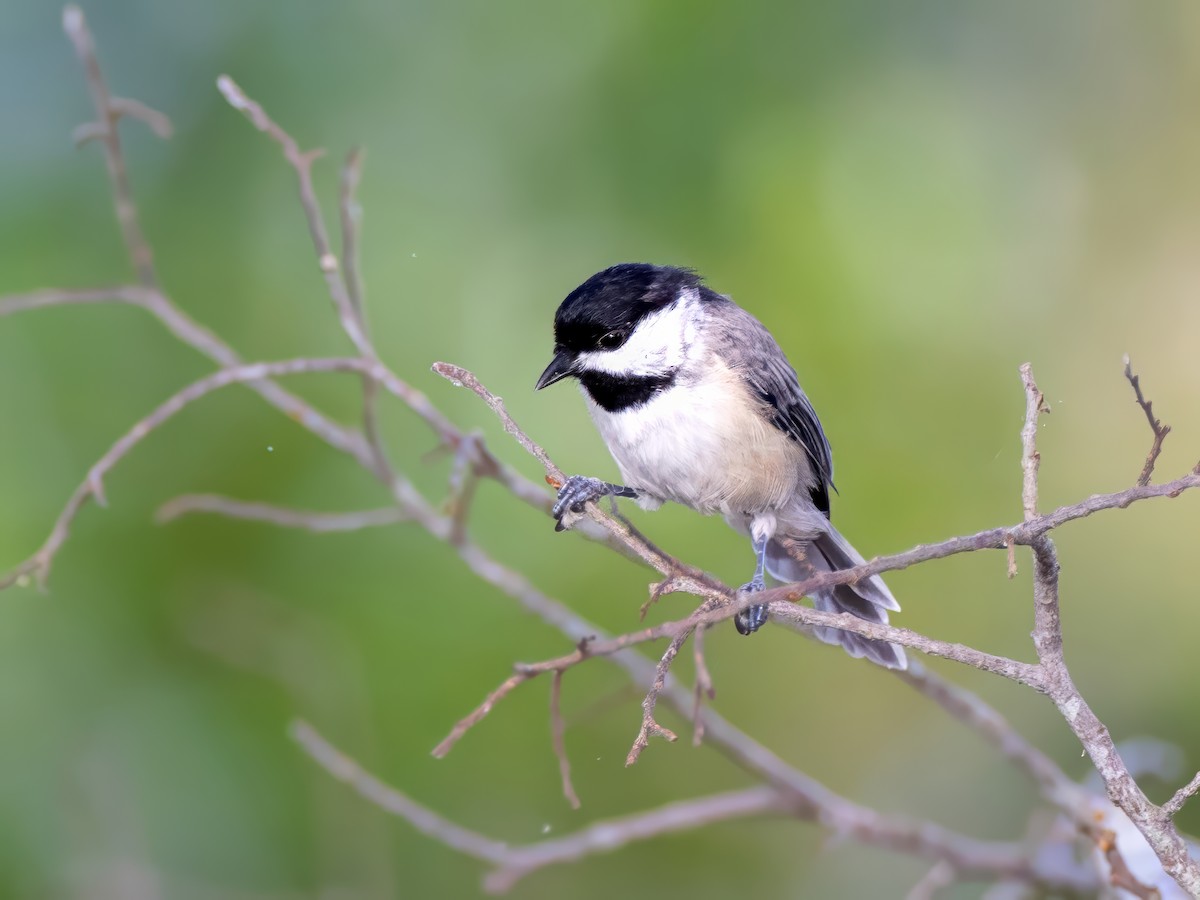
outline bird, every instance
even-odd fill
[[[670,500],[706,515],[721,514],[731,527],[750,538],[756,561],[752,579],[739,589],[750,594],[765,590],[764,572],[783,583],[799,582],[814,573],[841,571],[862,564],[864,559],[830,522],[830,490],[834,490],[831,448],[819,419],[784,352],[766,327],[729,297],[713,291],[691,268],[624,262],[595,273],[567,295],[554,314],[554,356],[535,384],[538,391],[567,378],[576,378],[592,419],[622,475],[621,485],[577,474],[563,482],[551,511],[561,532],[567,512],[582,513],[586,503],[608,496],[634,499],[641,508],[654,511]],[[882,624],[900,607],[881,577],[875,575],[850,583],[812,591],[814,608]],[[819,625],[815,636],[887,668],[905,669],[908,663],[902,646]],[[739,634],[758,631],[770,618],[766,605],[749,605],[733,617]]]

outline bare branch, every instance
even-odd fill
[[[135,99],[122,97],[109,97],[109,107],[117,116],[137,119],[147,125],[154,134],[161,139],[166,140],[171,138],[173,134],[173,128],[169,118],[164,114]]]
[[[450,539],[452,543],[459,543],[465,538],[467,521],[478,480],[474,465],[472,461],[479,454],[476,444],[482,440],[479,435],[471,434],[464,438],[454,456],[449,479],[449,490],[445,506],[454,526]]]
[[[339,752],[307,723],[294,723],[291,733],[304,750],[330,774],[351,786],[368,801],[404,819],[422,832],[465,854],[493,863],[498,868],[485,879],[486,890],[504,892],[525,876],[549,865],[570,862],[592,855],[609,852],[633,842],[734,818],[767,815],[787,815],[820,822],[837,834],[870,845],[945,862],[964,875],[1014,879],[1071,895],[1095,889],[1094,879],[1079,868],[1053,868],[1028,860],[1026,850],[1018,844],[981,841],[956,834],[931,823],[879,814],[821,789],[811,795],[762,786],[682,801],[621,818],[599,822],[565,837],[514,847],[452,823],[375,778],[352,759]]]
[[[666,575],[675,575],[681,584],[687,583],[688,587],[681,589],[703,596],[714,597],[725,596],[723,586],[709,575],[680,562],[643,539],[631,526],[606,514],[595,503],[588,505],[589,516],[615,540],[609,543],[627,554],[631,552],[648,565]],[[547,483],[559,488],[565,481],[565,475],[549,457],[545,450],[528,436],[510,416],[501,398],[490,392],[473,373],[462,367],[438,361],[432,366],[432,370],[456,386],[466,387],[484,400],[500,420],[506,432],[514,437],[520,445],[543,465],[547,475]]]
[[[1153,434],[1152,445],[1136,484],[1143,486],[1149,484],[1157,460],[1161,452],[1163,443],[1167,435],[1171,430],[1170,426],[1164,424],[1153,414],[1151,401],[1146,400],[1141,389],[1139,377],[1133,372],[1130,359],[1127,354],[1124,359],[1124,373],[1135,393],[1136,402],[1143,411]]]
[[[362,149],[355,147],[348,152],[342,167],[339,207],[342,241],[342,261],[346,292],[350,307],[356,315],[365,333],[367,329],[364,291],[358,255],[358,236],[361,226],[362,210],[357,198],[357,192],[361,179],[365,154]]]
[[[1038,517],[1037,511],[1038,493],[1037,479],[1040,456],[1036,449],[1036,439],[1039,413],[1050,411],[1043,396],[1033,381],[1031,365],[1027,363],[1021,366],[1020,371],[1026,388],[1027,408],[1024,428],[1021,433],[1023,450],[1022,458],[1023,482],[1022,496],[1025,522],[1030,522]]]
[[[143,292],[131,287],[112,288],[110,297],[101,296],[107,291],[46,291],[0,300],[0,315],[45,306],[115,300],[141,306],[156,315],[174,336],[201,352],[226,369],[239,365],[244,361],[221,340],[187,316],[159,292],[152,251],[142,231],[127,174],[117,124],[122,115],[143,119],[159,136],[169,136],[170,124],[166,117],[134,99],[111,97],[97,60],[94,44],[83,13],[77,6],[68,5],[63,12],[63,26],[82,63],[98,120],[85,127],[87,137],[101,141],[112,187],[115,211],[130,260],[136,272]],[[265,383],[251,385],[267,401],[338,449],[353,455],[361,462],[369,451],[361,436],[337,425],[306,403],[275,384]]]
[[[672,803],[650,811],[595,824],[565,837],[513,849],[497,870],[488,874],[484,881],[485,890],[495,893],[508,892],[521,878],[549,865],[576,861],[591,855],[610,852],[633,842],[676,832],[687,831],[720,821],[757,816],[787,813],[788,805],[778,792],[766,787],[756,787]]]
[[[551,500],[544,489],[500,463],[476,435],[462,433],[426,398],[380,362],[369,338],[357,257],[361,155],[352,151],[343,167],[339,201],[342,261],[334,254],[310,175],[319,151],[305,151],[227,76],[217,82],[227,101],[280,146],[296,176],[313,246],[339,320],[360,357],[244,364],[231,348],[185,315],[158,289],[151,251],[140,229],[116,129],[121,116],[138,117],[160,133],[170,132],[167,118],[138,102],[109,95],[82,12],[72,5],[64,13],[64,26],[84,65],[98,120],[77,130],[78,139],[103,143],[121,232],[140,284],[109,289],[57,291],[0,298],[0,315],[57,305],[114,301],[146,308],[177,337],[215,360],[223,369],[182,389],[134,426],[90,469],[36,554],[0,580],[0,589],[34,574],[41,583],[86,500],[103,503],[103,478],[136,444],[186,405],[227,384],[244,383],[334,446],[349,453],[389,488],[395,508],[338,514],[315,513],[206,495],[180,497],[160,509],[160,519],[203,511],[317,531],[359,528],[410,520],[451,545],[470,569],[577,642],[573,653],[539,663],[515,666],[515,672],[434,749],[439,757],[520,683],[551,671],[550,727],[566,798],[577,807],[565,746],[561,702],[563,672],[595,655],[622,667],[645,693],[641,730],[626,763],[632,763],[654,734],[676,738],[653,717],[660,698],[694,723],[696,742],[707,731],[700,719],[702,694],[713,692],[701,645],[704,629],[751,602],[772,604],[772,617],[810,632],[813,626],[835,627],[940,655],[1020,682],[1050,695],[1102,774],[1110,797],[1145,835],[1169,873],[1192,892],[1200,888],[1200,867],[1189,857],[1170,819],[1200,787],[1200,774],[1159,809],[1147,801],[1117,754],[1111,738],[1072,683],[1062,655],[1057,556],[1048,533],[1075,518],[1200,486],[1200,466],[1173,483],[1149,485],[1168,428],[1156,419],[1127,360],[1126,375],[1156,437],[1136,486],[1038,515],[1037,415],[1049,411],[1027,364],[1021,370],[1027,401],[1023,442],[1023,522],[873,560],[851,570],[820,575],[745,600],[717,580],[654,546],[621,516],[590,504],[579,526],[657,570],[663,577],[657,592],[688,591],[704,601],[688,618],[610,638],[469,541],[465,527],[471,495],[478,477],[494,478],[525,503],[546,510]],[[1076,869],[1047,869],[1022,845],[975,841],[925,822],[886,816],[838,796],[711,712],[707,722],[708,743],[765,784],[750,790],[704,797],[592,826],[567,837],[515,849],[448,821],[375,779],[301,722],[294,727],[295,738],[321,765],[378,805],[401,816],[430,836],[498,867],[486,884],[503,890],[531,871],[661,834],[745,815],[783,814],[819,822],[835,834],[930,859],[937,865],[914,891],[930,894],[957,878],[981,874],[1063,893],[1091,890],[1095,884]],[[1017,544],[1033,548],[1037,665],[1017,661],[898,629],[794,605],[790,602],[824,588],[933,559],[981,549],[1006,549],[1011,578]],[[916,663],[902,678],[988,739],[1036,781],[1046,798],[1082,824],[1080,789],[980,699],[938,680]],[[442,514],[390,465],[379,431],[376,406],[379,387],[399,398],[431,427],[442,446],[454,453],[447,514]],[[331,422],[306,403],[266,379],[298,372],[356,371],[364,381],[363,434]],[[561,485],[564,473],[510,418],[502,402],[465,369],[438,362],[433,371],[480,395],[516,439],[544,466],[549,484]],[[1115,884],[1149,897],[1124,864],[1110,832],[1085,829],[1108,856]],[[672,662],[693,633],[697,683],[691,692],[668,678]],[[656,666],[628,648],[663,637],[670,643]]]
[[[1081,518],[1103,509],[1122,508],[1140,500],[1160,496],[1177,496],[1184,491],[1200,485],[1200,474],[1194,472],[1165,485],[1133,487],[1125,491],[1094,497],[1044,516],[1036,515],[1036,418],[1031,425],[1027,420],[1025,432],[1030,455],[1023,455],[1023,468],[1026,474],[1023,496],[1030,519],[1017,526],[993,530],[927,547],[918,547],[906,553],[878,559],[850,571],[817,576],[799,585],[777,588],[756,597],[755,601],[798,598],[808,591],[836,583],[846,583],[865,576],[931,559],[979,549],[1007,547],[1009,541],[1034,546],[1036,558],[1044,568],[1045,554],[1040,552],[1043,538],[1051,529],[1074,519]],[[837,622],[837,626],[873,637],[895,640],[900,636],[892,634],[868,634],[868,623]],[[1044,400],[1034,384],[1029,407],[1036,414],[1044,409]],[[480,386],[459,378],[460,383],[470,386],[486,400],[490,395]],[[1038,666],[1022,670],[1031,683],[1038,679]],[[816,622],[817,611],[803,610],[811,622]],[[516,428],[505,412],[502,417],[510,431]],[[447,375],[453,378],[466,370],[455,369]],[[1032,386],[1032,372],[1028,379]]]
[[[908,670],[893,670],[893,675],[934,701],[950,715],[978,732],[988,744],[1023,770],[1039,788],[1044,798],[1066,813],[1073,820],[1077,820],[1085,807],[1087,795],[1055,762],[1021,736],[1001,714],[976,695],[941,678],[916,660],[911,660]]]
[[[581,804],[572,782],[570,772],[570,764],[565,747],[564,732],[565,728],[561,712],[561,691],[563,670],[556,670],[553,676],[550,694],[550,717],[553,749],[558,759],[564,796],[573,809],[579,809]]]
[[[502,399],[488,391],[474,374],[462,367],[442,362],[435,362],[431,368],[433,372],[450,381],[453,385],[467,388],[482,398],[500,420],[506,432],[514,437],[521,446],[541,463],[546,470],[548,483],[557,488],[565,482],[565,475],[549,457],[545,450],[528,436],[516,423],[507,411]]]
[[[191,403],[214,391],[232,384],[259,381],[265,378],[303,373],[346,371],[365,371],[366,365],[362,360],[349,358],[302,358],[275,363],[259,363],[221,370],[182,389],[133,426],[90,468],[84,480],[72,495],[56,521],[49,536],[35,554],[6,575],[0,577],[0,589],[8,588],[32,574],[43,589],[55,555],[67,538],[74,519],[89,499],[95,499],[103,505],[103,478],[123,457],[155,429]]]
[[[927,654],[941,657],[1013,680],[1039,691],[1043,690],[1041,674],[1035,665],[980,651],[966,645],[929,638],[911,630],[867,621],[846,613],[836,614],[793,604],[772,603],[771,615],[782,621],[791,620],[807,626],[834,627],[870,638],[884,640],[915,649]],[[768,593],[755,593],[753,602],[761,603]],[[800,582],[794,590],[807,594],[806,582]],[[733,614],[722,610],[711,615],[723,618]]]
[[[991,875],[1056,886],[1068,894],[1094,890],[1094,883],[1085,872],[1045,872],[1026,860],[1025,849],[975,841],[951,833],[931,823],[904,819],[880,818],[877,813],[846,800],[787,763],[711,709],[706,715],[706,742],[750,774],[774,786],[803,807],[817,810],[816,819],[836,834],[903,852],[911,852],[930,859],[947,859],[959,872]],[[468,567],[574,641],[586,643],[588,650],[599,641],[611,640],[603,631],[535,588],[523,576],[497,563],[469,541],[455,548]],[[624,670],[635,683],[647,691],[654,686],[658,668],[638,654],[626,651],[604,657]],[[694,703],[690,691],[668,683],[658,695],[684,717],[689,717]],[[503,688],[510,692],[525,677],[520,671]],[[482,718],[498,698],[499,690],[477,712]],[[434,522],[429,525],[436,536],[449,529]],[[442,756],[448,749],[449,737],[434,753]],[[462,733],[452,733],[455,740]]]
[[[1108,730],[1092,710],[1074,684],[1064,659],[1059,596],[1059,565],[1054,544],[1048,535],[1042,534],[1031,543],[1034,556],[1034,643],[1047,692],[1090,758],[1104,782],[1110,800],[1128,816],[1154,851],[1165,871],[1193,896],[1200,894],[1200,863],[1190,857],[1187,847],[1168,816],[1149,801],[1127,769]],[[1036,427],[1038,415],[1044,410],[1043,398],[1034,380],[1031,366],[1026,362],[1020,370],[1027,397],[1026,422],[1022,432],[1023,442],[1022,467],[1025,474],[1024,491],[1027,518],[1037,507],[1037,468]],[[1148,486],[1139,485],[1130,490],[1145,490]],[[1111,852],[1116,852],[1114,839]]]
[[[192,319],[157,290],[133,285],[110,288],[71,290],[48,290],[0,298],[0,317],[28,310],[48,308],[56,306],[111,302],[121,302],[142,308],[153,314],[174,337],[203,354],[223,368],[231,368],[244,364],[243,359],[213,333]],[[274,383],[266,381],[248,384],[252,389],[291,419],[335,448],[352,456],[361,464],[369,468],[371,460],[370,451],[362,435],[335,423],[308,403]]]
[[[511,851],[506,843],[494,840],[451,822],[380,781],[360,766],[356,761],[340,752],[330,744],[306,721],[294,721],[290,729],[292,737],[310,757],[334,778],[347,784],[372,804],[404,819],[422,833],[464,854],[499,865],[504,863]]]
[[[156,514],[156,521],[164,524],[186,515],[198,513],[211,513],[231,518],[262,522],[288,528],[295,528],[317,533],[345,532],[395,524],[409,520],[406,512],[394,506],[346,513],[329,513],[293,509],[257,502],[248,502],[214,494],[190,494],[176,497],[161,506]]]
[[[786,813],[800,819],[822,822],[835,833],[865,844],[945,862],[966,876],[1009,877],[1069,894],[1094,890],[1095,882],[1079,869],[1054,869],[1029,861],[1020,845],[979,841],[950,832],[935,825],[876,813],[845,801],[817,807],[768,788],[758,787],[674,803],[637,815],[599,823],[565,838],[514,849],[511,859],[484,882],[488,890],[507,890],[520,877],[547,864],[570,861],[659,835],[686,830],[725,819]]]
[[[919,545],[905,552],[877,557],[854,568],[818,574],[794,584],[771,588],[754,596],[753,602],[758,604],[798,600],[811,592],[840,584],[854,583],[872,575],[903,569],[932,560],[987,549],[1006,549],[1009,539],[1022,546],[1033,545],[1039,538],[1069,522],[1087,517],[1101,511],[1126,508],[1134,503],[1154,498],[1174,498],[1189,490],[1200,487],[1200,466],[1195,470],[1171,482],[1154,485],[1134,486],[1122,491],[1094,495],[1084,500],[1016,525],[991,529],[930,544]]]
[[[347,155],[342,168],[339,206],[343,255],[342,275],[350,312],[364,337],[369,335],[358,251],[359,232],[361,225],[361,209],[357,200],[357,190],[361,178],[364,154],[360,149],[354,147]],[[363,430],[374,459],[374,470],[377,478],[386,485],[393,484],[398,477],[388,453],[379,427],[377,406],[378,402],[379,386],[372,378],[363,378]],[[364,354],[366,358],[375,359],[373,347],[370,354]]]
[[[957,880],[957,873],[954,868],[943,860],[936,863],[907,894],[906,900],[932,900],[942,890],[953,885]]]
[[[156,290],[139,285],[120,285],[111,287],[67,290],[44,290],[23,294],[8,295],[0,298],[0,318],[25,311],[68,305],[82,305],[115,302],[121,302],[148,309],[157,295]]]
[[[710,742],[745,767],[776,783],[806,807],[813,804],[836,807],[847,821],[847,828],[856,838],[902,849],[909,848],[934,858],[947,857],[958,869],[996,864],[989,845],[955,843],[956,838],[930,824],[885,821],[882,826],[867,823],[876,814],[848,804],[798,772],[792,769],[713,713],[709,723]],[[471,568],[512,594],[566,632],[582,638],[599,632],[534,590],[523,579],[495,564],[471,544],[466,542],[457,549]],[[363,771],[342,764],[336,770],[366,796],[377,797],[388,808],[404,807],[402,795],[385,793],[386,789]],[[243,379],[285,374],[286,370],[315,371],[311,359],[285,364],[269,364],[259,367],[246,367],[236,376]],[[659,675],[642,659],[625,654],[613,659],[649,687],[657,687]],[[456,828],[436,816],[422,825],[429,833],[448,834],[455,847],[466,832],[446,830]],[[450,525],[424,508],[416,519],[443,539]],[[686,715],[691,700],[687,693],[664,685],[661,694]],[[530,676],[518,673],[474,715],[480,718],[497,698]],[[361,359],[324,361],[328,368],[362,371],[366,364]],[[1006,874],[1020,871],[1035,877],[1019,856],[1003,858]],[[233,373],[216,373],[224,381],[236,380]],[[821,821],[829,821],[832,814],[822,812]],[[976,853],[982,847],[988,848],[980,858]],[[420,510],[419,499],[409,501]],[[189,395],[200,389],[193,385]],[[480,845],[472,843],[472,848],[479,851]]]
[[[1027,547],[1040,537],[1070,522],[1105,510],[1123,508],[1147,499],[1173,497],[1200,486],[1200,468],[1195,470],[1173,481],[1156,485],[1136,485],[1123,491],[1094,495],[1078,503],[1062,507],[1044,515],[1038,515],[1017,525],[990,529],[932,544],[919,545],[905,552],[875,558],[854,568],[818,574],[795,584],[776,587],[755,595],[753,602],[758,604],[798,600],[812,592],[843,584],[852,584],[872,575],[903,569],[932,560],[985,549],[1007,549],[1009,542]],[[632,550],[645,562],[665,575],[677,577],[673,588],[715,599],[733,597],[730,589],[705,573],[685,565],[647,542],[625,525],[606,514],[596,504],[588,504],[589,514],[625,547]],[[433,370],[458,385],[467,387],[483,399],[501,420],[506,431],[545,467],[552,483],[562,483],[562,473],[540,446],[526,435],[509,415],[501,400],[485,388],[477,377],[464,368],[445,363],[435,363]],[[1036,492],[1036,464],[1031,460],[1034,488]],[[891,631],[885,640],[903,643]],[[1038,409],[1045,411],[1044,399],[1038,394]]]
[[[693,638],[693,655],[695,674],[693,716],[693,746],[698,746],[703,742],[704,728],[702,713],[703,698],[707,697],[710,701],[715,699],[715,688],[704,654],[704,638],[708,627],[702,626],[696,629]]]
[[[1165,815],[1172,818],[1180,812],[1188,800],[1200,792],[1200,771],[1188,784],[1181,788],[1162,806],[1162,810]]]
[[[538,674],[518,672],[507,679],[496,689],[489,694],[479,706],[455,725],[447,736],[432,750],[432,755],[437,758],[443,758],[470,729],[490,713],[496,704],[521,684]]]
[[[673,742],[675,735],[657,723],[653,716],[656,700],[666,681],[667,673],[683,644],[696,628],[708,626],[732,617],[739,607],[707,600],[690,617],[610,638],[591,636],[571,653],[537,663],[516,665],[517,673],[526,680],[548,672],[564,671],[590,658],[615,655],[635,645],[668,638],[672,641],[659,663],[644,704],[643,723],[628,762],[634,762],[652,736],[662,736]],[[780,602],[771,609],[780,622],[794,621],[806,626],[818,625],[841,628],[868,637],[896,642],[1009,678],[1041,690],[1041,675],[1036,666],[984,653],[962,645],[930,639],[909,630],[865,621],[848,614],[836,614]],[[456,725],[450,736],[435,750],[435,755],[442,755],[497,702],[521,682],[510,678],[485,701],[483,713],[478,710]],[[691,717],[698,711],[693,697]]]
[[[114,206],[126,248],[140,284],[154,289],[158,283],[151,249],[140,226],[137,209],[133,199],[117,127],[120,118],[124,115],[133,115],[149,122],[161,136],[166,117],[132,101],[122,100],[114,103],[98,63],[93,39],[82,11],[78,6],[68,4],[63,13],[63,27],[85,69],[86,80],[97,118],[88,131],[88,136],[102,143],[113,195]],[[169,134],[169,122],[165,130]]]
[[[343,245],[347,258],[342,266],[334,255],[311,179],[311,165],[322,151],[302,151],[293,137],[279,125],[227,75],[220,76],[216,84],[227,101],[279,145],[297,177],[300,197],[319,265],[343,329],[365,360],[380,365],[379,381],[430,426],[444,446],[457,451],[464,435],[420,392],[383,367],[368,337],[356,252],[359,220],[354,196],[361,172],[362,155],[352,152],[344,165],[340,198],[343,229]],[[524,503],[547,511],[553,501],[545,492],[498,461],[481,442],[474,442],[476,458],[472,461],[477,475],[497,480]],[[364,423],[367,436],[360,449],[370,460],[366,464],[385,484],[396,478],[378,433],[374,404],[374,387],[367,387],[364,396]],[[599,530],[590,530],[588,536],[609,543]]]
[[[628,768],[636,762],[653,737],[660,737],[669,742],[676,742],[677,735],[657,722],[654,716],[658,698],[665,685],[669,670],[676,656],[691,633],[691,628],[679,633],[672,639],[657,666],[654,682],[644,698],[642,704],[643,715],[638,734],[627,756],[625,764]]]
[[[372,457],[371,468],[377,479],[386,485],[395,481],[398,477],[385,446],[378,424],[378,405],[379,383],[371,378],[364,375],[362,411],[363,432]]]
[[[218,89],[233,108],[243,113],[258,130],[264,133],[280,146],[288,163],[294,170],[298,180],[300,197],[308,224],[318,263],[343,328],[357,350],[365,357],[374,358],[375,353],[362,327],[346,286],[342,279],[338,258],[333,252],[311,177],[311,165],[324,151],[302,151],[293,137],[269,117],[261,105],[253,100],[227,75],[220,75],[217,80]]]

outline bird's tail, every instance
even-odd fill
[[[769,542],[767,550],[767,570],[775,578],[784,582],[801,581],[815,573],[839,571],[864,563],[864,559],[840,534],[831,524],[825,521],[821,532],[814,538],[794,539],[780,533]],[[899,605],[879,576],[872,576],[852,586],[848,584],[813,592],[812,597],[815,608],[832,613],[846,612],[870,622],[888,624],[887,610],[900,610]],[[868,639],[843,630],[829,627],[815,627],[817,638],[827,643],[840,644],[852,657],[865,657],[888,668],[903,669],[907,667],[906,655],[902,647],[888,642]]]

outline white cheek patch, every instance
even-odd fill
[[[682,292],[674,303],[644,318],[637,326],[625,344],[613,350],[580,353],[579,362],[584,369],[618,375],[660,375],[678,368],[689,356],[698,336],[699,296],[697,290],[689,289]]]

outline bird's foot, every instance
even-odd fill
[[[555,531],[562,531],[574,524],[572,520],[563,521],[568,512],[578,515],[582,514],[587,503],[606,496],[634,496],[634,492],[629,488],[608,483],[596,478],[578,475],[574,475],[569,477],[560,489],[551,513],[556,521]]]
[[[734,623],[738,632],[743,635],[749,635],[760,629],[768,621],[768,608],[765,604],[745,607],[734,616]],[[765,584],[760,574],[753,580],[739,588],[739,593],[756,593],[765,590]]]

